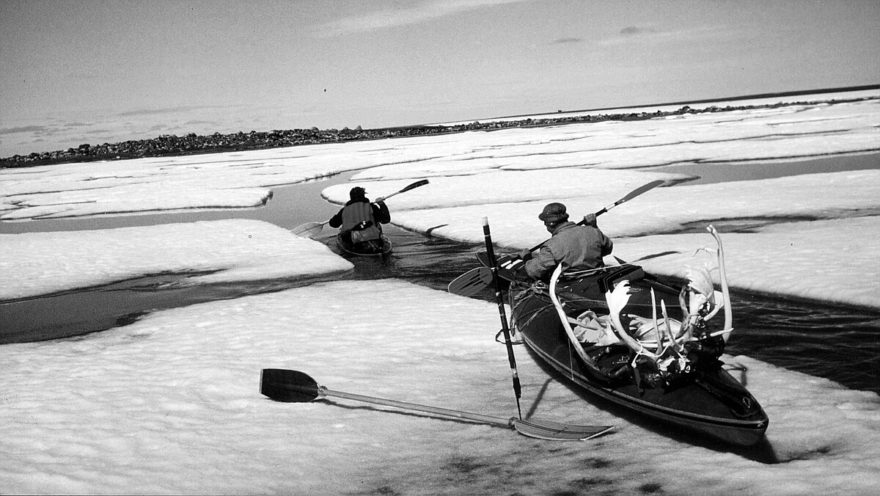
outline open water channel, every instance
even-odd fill
[[[728,354],[742,354],[783,367],[834,380],[850,388],[880,392],[880,311],[831,305],[735,291],[732,295],[736,331],[727,347]],[[164,274],[45,296],[0,303],[0,344],[65,339],[129,324],[148,312],[164,309],[287,289],[316,281],[277,280],[180,287],[169,283],[187,276],[178,274]],[[273,197],[264,208],[203,211],[179,213],[0,223],[0,233],[13,233],[99,229],[234,218],[260,219],[290,229],[306,222],[326,220],[340,208],[320,199],[320,191],[331,184],[347,182],[351,174],[342,174],[322,180],[273,189]],[[394,253],[386,259],[350,258],[356,268],[344,277],[352,279],[398,278],[443,291],[451,280],[478,264],[474,255],[482,246],[457,243],[405,231],[391,225],[384,230],[394,244]],[[689,184],[765,178],[819,172],[880,168],[880,155],[872,154],[773,164],[699,165],[678,166],[664,170],[701,176]],[[716,225],[723,232],[768,222],[759,220]],[[335,250],[335,230],[327,228],[317,238]],[[490,300],[494,297],[488,290],[474,297]],[[693,229],[702,232],[706,222]],[[670,281],[678,288],[682,281]]]

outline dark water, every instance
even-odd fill
[[[734,291],[732,295],[735,331],[726,352],[745,355],[786,368],[834,380],[850,388],[880,392],[880,311],[834,306]],[[38,298],[0,303],[0,344],[67,338],[131,323],[151,311],[286,289],[310,284],[315,281],[282,280],[162,289],[185,275],[165,274]],[[332,183],[347,181],[348,176],[338,176],[327,180],[275,189],[273,198],[266,207],[255,209],[11,223],[0,223],[1,233],[92,229],[231,218],[235,217],[261,219],[290,229],[305,222],[328,219],[339,208],[320,200],[320,191]],[[408,232],[391,226],[386,230],[396,249],[386,260],[354,258],[355,270],[343,278],[355,279],[397,278],[443,291],[451,280],[478,264],[474,255],[483,246],[461,244]],[[880,167],[880,155],[863,155],[843,158],[823,159],[787,164],[781,169],[753,163],[747,177],[773,177],[792,174]],[[702,182],[745,179],[729,177],[718,163],[668,168],[703,176]],[[333,230],[326,229],[319,238],[334,249]],[[493,295],[487,290],[476,298],[491,300]],[[732,168],[741,171],[742,163]]]
[[[807,303],[801,303],[736,293],[733,303],[736,330],[728,346],[728,352],[747,355],[786,368],[831,379],[852,388],[868,390],[880,393],[880,312]]]

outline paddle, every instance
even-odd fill
[[[318,234],[322,230],[323,226],[329,222],[329,219],[322,222],[309,222],[298,226],[292,229],[293,233],[299,236],[307,237],[311,238]],[[423,179],[408,185],[400,190],[385,196],[383,200],[386,200],[394,196],[411,190],[420,187],[429,183],[428,179]]]
[[[481,252],[476,255],[484,267],[472,269],[453,280],[447,287],[448,292],[462,296],[473,296],[481,291],[492,282],[490,267],[492,265],[485,256],[485,252]],[[593,215],[598,216],[617,206],[665,183],[663,180],[655,180],[637,188],[615,202],[598,211]],[[503,256],[497,261],[499,265],[509,270],[520,257],[516,254]],[[528,250],[533,252],[543,246],[544,242]],[[581,225],[585,224],[585,219],[577,223]]]
[[[655,180],[637,188],[612,204],[607,206],[594,214],[598,216],[619,205],[641,195],[646,192],[659,186],[667,182],[663,180]]]
[[[261,393],[275,401],[288,402],[310,402],[319,398],[330,396],[408,410],[416,411],[501,427],[510,428],[528,437],[550,440],[588,440],[606,433],[611,430],[612,426],[579,426],[546,421],[522,420],[515,418],[507,419],[485,415],[392,400],[331,390],[317,384],[315,380],[303,372],[283,369],[263,369],[261,373]]]
[[[648,191],[657,187],[667,182],[663,180],[655,180],[637,188],[615,202],[594,213],[594,216],[597,217],[607,212],[611,209],[617,206],[643,194]],[[529,251],[534,251],[540,248],[546,241],[531,248]],[[586,225],[586,219],[583,219],[576,224],[579,225]],[[514,258],[512,259],[519,258],[518,254],[512,257]]]
[[[474,296],[482,291],[488,286],[492,284],[492,272],[488,265],[490,265],[488,258],[485,252],[479,252],[478,257],[485,266],[472,269],[456,278],[449,284],[447,289],[449,293],[461,296],[468,297]],[[631,264],[650,259],[671,254],[681,253],[677,251],[667,251],[665,252],[657,253],[644,256],[631,262],[627,262],[615,256],[614,257],[620,265],[624,265]],[[513,259],[512,256],[506,256],[498,259],[499,271],[509,270],[507,266]]]
[[[492,271],[487,267],[477,267],[459,276],[448,284],[447,290],[449,293],[469,297],[475,295],[482,291],[493,282]]]
[[[489,262],[489,258],[485,251],[477,253],[477,257],[485,267],[479,267],[470,270],[452,280],[446,290],[454,295],[470,297],[484,290],[488,285],[492,284],[492,269],[488,268]],[[646,260],[672,254],[681,253],[677,251],[665,251],[658,253],[653,253],[636,259],[631,262],[628,262],[616,256],[614,257],[619,265],[629,265]],[[499,273],[503,271],[511,273],[519,261],[511,255],[498,258],[498,263]]]
[[[495,290],[495,295],[502,327],[502,332],[504,336],[512,377],[517,406],[520,420],[522,417],[520,404],[521,392],[521,386],[517,371],[513,349],[505,311],[501,282],[498,273],[498,265],[495,258],[488,220],[485,216],[483,219],[483,228],[485,244],[492,274],[492,280]]]

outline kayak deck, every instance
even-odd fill
[[[341,251],[348,254],[358,256],[376,256],[380,257],[389,255],[392,251],[393,247],[391,242],[386,236],[382,235],[380,239],[370,243],[376,243],[371,247],[365,247],[363,242],[359,244],[362,246],[354,246],[350,243],[345,242],[341,234],[336,236],[337,245]]]
[[[582,359],[575,351],[546,287],[514,283],[509,291],[513,325],[529,349],[543,361],[579,388],[646,416],[683,429],[697,432],[733,444],[745,446],[756,444],[763,438],[769,422],[767,416],[755,398],[723,368],[723,363],[718,360],[724,345],[720,338],[707,340],[706,349],[696,348],[687,354],[689,370],[663,377],[645,364],[638,355],[623,343],[600,346],[584,344],[582,349],[588,360]],[[679,296],[673,289],[645,276],[640,268],[615,267],[599,271],[588,277],[565,281],[555,288],[566,311],[576,315],[587,308],[598,313],[609,313],[599,280],[618,274],[628,275],[633,281],[632,295],[624,310],[628,317],[649,317],[656,306],[652,294],[671,302]]]

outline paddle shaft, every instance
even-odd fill
[[[493,283],[495,291],[495,296],[498,308],[509,361],[519,417],[521,420],[522,416],[520,403],[521,393],[521,385],[516,365],[506,314],[500,281],[498,273],[498,265],[495,256],[489,227],[488,218],[483,217],[483,229],[485,242],[487,253],[491,266]]]
[[[402,409],[418,411],[455,418],[504,427],[513,427],[513,420],[476,413],[466,412],[400,401],[331,390],[322,386],[318,386],[318,396],[330,396],[368,403],[392,407]]]
[[[416,411],[500,427],[511,428],[524,435],[530,437],[548,440],[587,440],[606,433],[611,430],[612,426],[585,426],[561,424],[553,422],[512,418],[506,419],[482,414],[423,405],[339,391],[330,390],[322,386],[317,386],[319,396],[330,396],[406,410]]]
[[[291,231],[295,234],[300,235],[304,234],[308,237],[312,237],[320,232],[325,224],[329,223],[330,219],[322,222],[310,222],[296,227]],[[428,179],[423,179],[408,185],[400,190],[399,190],[384,197],[383,201],[396,195],[422,186],[429,183]]]
[[[629,193],[620,199],[596,212],[593,215],[597,217],[607,212],[611,209],[665,183],[663,180],[655,180],[639,187]],[[529,251],[534,251],[542,247],[546,241],[545,241],[533,247]],[[577,225],[583,225],[587,224],[585,219],[578,222]]]
[[[584,426],[537,420],[524,420],[513,417],[506,419],[480,414],[448,409],[331,390],[317,384],[315,380],[303,372],[293,370],[268,368],[261,371],[260,392],[276,401],[301,403],[313,401],[319,397],[332,396],[402,409],[419,411],[440,416],[509,428],[529,437],[551,440],[581,440],[590,439],[609,431],[610,426]]]

